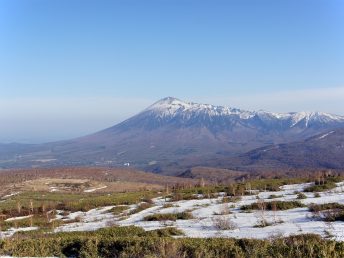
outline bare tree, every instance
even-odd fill
[[[201,177],[199,185],[201,186],[199,187],[204,187],[205,186],[205,182],[203,177]]]
[[[230,217],[223,215],[219,216],[217,216],[213,217],[212,222],[213,220],[213,225],[216,229],[221,230],[233,230],[237,228],[237,225],[232,221]]]
[[[267,226],[267,223],[265,215],[266,205],[265,201],[263,200],[265,199],[258,199],[257,203],[258,205],[259,210],[258,212],[258,216],[259,222],[258,224],[263,227]]]
[[[33,216],[30,216],[30,227],[33,227]]]
[[[30,212],[33,213],[34,211],[33,201],[34,200],[30,199]]]
[[[20,201],[17,201],[17,208],[18,214],[21,214],[21,205]]]

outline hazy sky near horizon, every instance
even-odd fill
[[[344,115],[344,0],[174,0],[101,0],[62,0],[56,1],[34,0],[0,0],[0,142],[44,142],[80,136],[108,127],[140,111],[160,98],[174,96],[184,100],[237,107],[252,110],[262,109],[277,112],[300,111],[322,111]]]

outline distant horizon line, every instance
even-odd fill
[[[68,140],[86,136],[106,129],[117,125],[143,112],[156,104],[160,102],[171,100],[174,101],[174,100],[179,101],[186,104],[203,105],[207,105],[217,107],[239,110],[243,112],[249,112],[254,113],[263,112],[272,114],[283,115],[290,115],[303,113],[310,114],[323,114],[327,115],[336,116],[344,119],[344,115],[341,115],[330,113],[318,111],[302,111],[280,112],[274,112],[261,109],[259,110],[249,110],[223,105],[219,105],[209,104],[191,101],[182,100],[181,98],[175,97],[170,95],[166,97],[161,98],[150,105],[146,106],[146,108],[137,111],[133,114],[117,122],[113,122],[110,126],[99,128],[101,129],[91,131],[91,132],[84,134],[79,134],[75,136],[67,136],[63,138],[49,140],[35,141],[28,140],[16,141],[0,141],[0,144],[4,145],[19,144],[26,144],[28,145],[33,144],[33,145],[37,144],[41,144],[54,142]]]

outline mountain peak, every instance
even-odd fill
[[[158,101],[159,102],[172,103],[170,102],[177,101],[182,101],[180,99],[173,97],[170,96],[166,97]]]
[[[171,111],[175,111],[179,109],[184,109],[191,105],[191,103],[189,103],[182,101],[179,99],[172,97],[166,97],[156,102],[152,105],[148,107],[145,111],[156,111],[160,112]]]
[[[152,106],[151,104],[151,107],[163,105],[169,105],[185,103],[185,102],[177,98],[173,97],[166,97],[162,99],[161,99],[153,104]]]

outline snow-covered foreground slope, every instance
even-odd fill
[[[265,210],[264,215],[266,220],[274,225],[263,227],[256,227],[261,215],[261,211],[255,211],[248,213],[243,212],[240,207],[257,201],[257,195],[243,196],[241,200],[235,203],[222,203],[222,195],[220,192],[218,198],[210,199],[185,200],[173,202],[160,198],[154,199],[154,206],[137,213],[126,216],[123,220],[123,216],[115,216],[108,212],[109,207],[90,211],[86,213],[77,214],[82,217],[82,222],[77,222],[64,225],[56,229],[56,231],[75,231],[94,230],[111,225],[127,226],[134,225],[149,230],[173,226],[183,231],[187,237],[199,237],[203,238],[210,237],[262,238],[267,238],[275,236],[287,236],[292,234],[311,233],[315,233],[324,236],[332,235],[335,240],[344,241],[344,222],[338,222],[327,223],[313,218],[307,207],[274,212]],[[336,202],[344,205],[344,189],[341,183],[339,186],[332,190],[320,194],[320,197],[314,197],[314,193],[305,193],[308,197],[299,201],[306,205],[313,203],[319,204]],[[272,200],[267,198],[271,195],[282,196],[273,200],[285,201],[297,200],[297,195],[294,191],[301,191],[310,184],[285,185],[279,192],[260,192],[258,195],[261,200],[270,201]],[[144,217],[154,214],[161,213],[180,213],[180,212],[190,211],[195,218],[188,220],[166,221],[144,221]],[[216,229],[215,222],[217,217],[228,218],[235,225],[235,229],[231,230],[222,230]],[[219,214],[224,210],[230,210],[230,214],[224,215],[214,215]],[[165,203],[174,206],[164,208]],[[72,218],[75,214],[68,215]]]
[[[206,198],[191,200],[185,200],[172,202],[161,197],[153,199],[153,206],[139,212],[130,214],[138,205],[127,206],[127,210],[119,214],[115,215],[110,211],[115,206],[109,206],[91,210],[87,212],[76,212],[63,216],[63,210],[59,212],[55,219],[61,219],[70,223],[61,226],[55,229],[56,232],[81,231],[90,231],[112,226],[116,225],[121,226],[138,226],[147,230],[151,230],[173,226],[183,231],[186,237],[195,237],[199,238],[216,237],[255,238],[262,239],[277,236],[286,236],[294,234],[314,233],[340,241],[344,241],[344,222],[332,222],[330,223],[314,218],[312,213],[305,207],[279,211],[264,211],[264,215],[258,210],[251,212],[244,212],[240,207],[257,202],[258,198],[266,202],[271,201],[270,194],[279,197],[272,200],[287,201],[297,200],[306,205],[313,203],[317,204],[332,203],[337,203],[344,204],[344,182],[337,184],[337,187],[329,191],[320,193],[320,197],[314,197],[314,193],[304,193],[308,198],[299,200],[297,196],[296,192],[302,192],[311,183],[303,184],[288,185],[281,187],[280,191],[274,192],[260,192],[255,195],[251,195],[243,196],[240,201],[235,202],[223,203],[222,199],[225,193],[218,193],[218,197],[210,199]],[[180,213],[181,212],[191,212],[194,218],[186,220],[166,221],[145,221],[144,218],[149,215],[160,214]],[[222,230],[215,226],[219,218],[230,221],[234,228],[230,230]],[[262,217],[272,225],[263,227],[256,227]],[[2,232],[4,236],[11,236],[16,230],[11,232]],[[35,228],[25,229],[22,230],[35,230]]]

